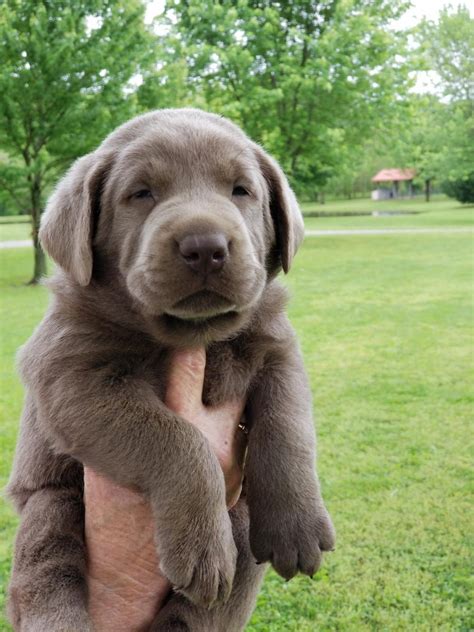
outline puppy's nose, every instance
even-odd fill
[[[194,270],[199,273],[204,275],[221,269],[225,263],[229,253],[227,238],[222,234],[203,234],[201,235],[186,235],[179,243],[179,252],[184,261]]]

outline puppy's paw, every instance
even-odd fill
[[[312,576],[319,569],[323,551],[332,551],[335,546],[335,531],[328,513],[323,504],[313,506],[296,508],[289,506],[279,511],[273,511],[268,515],[263,515],[256,512],[251,516],[250,527],[250,544],[252,552],[258,563],[269,561],[278,573],[288,581],[299,572]]]
[[[171,583],[175,591],[182,593],[195,604],[209,608],[226,602],[230,595],[236,567],[237,551],[233,537],[229,516],[226,512],[219,524],[215,528],[201,529],[197,533],[191,529],[180,538],[173,538],[172,542],[160,543],[159,550],[161,570]]]

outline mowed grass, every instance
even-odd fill
[[[431,207],[435,206],[439,209],[449,210],[455,205],[459,205],[455,200],[442,194],[436,194],[432,196],[430,202],[426,203],[424,195],[419,194],[412,198],[404,197],[393,199],[375,201],[368,197],[362,198],[331,200],[323,204],[314,201],[310,202],[303,202],[302,206],[304,213],[313,211],[320,212],[334,211],[346,213],[370,211],[379,209],[392,210],[418,211],[427,210]]]
[[[305,216],[305,224],[307,229],[313,230],[336,229],[369,229],[386,228],[391,229],[404,228],[454,228],[474,226],[474,205],[464,205],[443,196],[435,196],[428,204],[421,198],[412,199],[388,200],[379,202],[368,199],[332,202],[322,205],[312,203],[302,205],[305,214],[313,212],[326,213],[354,213],[354,215],[340,217],[315,217]],[[415,213],[417,214],[384,215],[397,212],[404,213]],[[377,215],[356,215],[355,213],[377,213]]]
[[[19,240],[24,240],[31,239],[31,227],[30,222],[26,223],[22,221],[17,223],[12,222],[4,223],[0,223],[0,241]]]
[[[441,234],[307,238],[287,280],[292,296],[289,313],[300,339],[312,385],[319,440],[319,469],[324,495],[338,531],[337,551],[325,557],[324,567],[313,580],[301,576],[287,584],[272,572],[268,574],[248,630],[255,632],[371,631],[415,631],[472,630],[474,623],[470,609],[473,510],[468,498],[472,490],[472,457],[473,377],[472,283],[473,243],[471,234]],[[40,319],[48,300],[43,289],[23,286],[32,271],[30,250],[0,250],[2,321],[2,416],[0,442],[0,484],[4,485],[10,467],[23,395],[13,369],[15,349],[26,339]],[[8,577],[16,519],[8,504],[0,506],[0,571],[3,594]],[[2,619],[0,631],[11,630]]]

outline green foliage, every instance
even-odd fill
[[[136,93],[137,106],[142,110],[151,110],[161,108],[190,107],[201,107],[206,110],[206,105],[202,97],[195,93],[193,84],[189,74],[186,56],[183,52],[183,44],[179,35],[174,33],[172,24],[168,22],[166,16],[162,16],[159,21],[161,28],[170,31],[166,37],[158,38],[156,51],[159,56],[159,63],[143,77],[143,81]]]
[[[345,160],[348,146],[359,142],[368,131],[375,113],[390,104],[394,93],[402,94],[408,86],[403,37],[387,29],[388,22],[402,12],[403,2],[374,2],[366,0],[277,2],[242,0],[238,2],[206,0],[170,1],[167,6],[177,18],[171,37],[180,42],[175,59],[186,59],[189,84],[196,96],[209,108],[231,117],[243,126],[252,137],[266,146],[282,163],[298,190],[313,194]]]
[[[91,150],[105,133],[130,115],[131,107],[124,93],[124,89],[131,78],[150,62],[151,34],[147,33],[143,23],[143,7],[138,0],[123,2],[115,0],[80,0],[73,3],[41,2],[34,0],[6,0],[0,10],[0,39],[1,43],[0,90],[3,96],[0,106],[1,133],[0,147],[14,156],[22,157],[31,164],[34,172],[48,172],[56,166],[63,168],[79,155]]]
[[[442,9],[439,15],[438,22],[427,21],[423,22],[420,28],[422,43],[427,56],[428,67],[434,69],[439,76],[441,92],[452,101],[470,104],[471,108],[474,98],[474,20],[471,16],[467,6],[459,5],[455,9],[451,6]]]
[[[438,135],[436,168],[438,179],[445,181],[466,181],[474,166],[474,20],[465,6],[460,5],[456,9],[446,8],[440,12],[438,22],[425,22],[420,26],[421,42],[428,58],[428,62],[439,76],[439,87],[444,97],[444,115],[437,122]],[[437,128],[432,124],[432,130]]]
[[[0,182],[3,192],[20,211],[28,210],[33,218],[33,235],[35,239],[46,194],[59,173],[76,157],[92,149],[104,135],[133,112],[133,99],[127,97],[127,86],[134,76],[148,67],[153,56],[153,39],[143,23],[144,8],[139,0],[77,0],[71,3],[30,0],[5,0],[0,7],[0,149],[6,157],[0,164]]]
[[[25,168],[22,159],[2,153],[0,156],[0,215],[14,215],[18,213],[26,213],[31,212],[31,206],[28,187],[28,180],[25,176]]]
[[[452,103],[446,107],[446,116],[439,131],[439,135],[442,142],[439,153],[438,162],[438,172],[440,180],[457,180],[467,178],[474,168],[474,109],[469,110],[468,105]]]
[[[450,180],[464,180],[472,171],[474,164],[474,100],[473,89],[474,67],[474,21],[465,7],[460,6],[456,10],[451,7],[442,10],[436,23],[424,21],[415,31],[418,45],[412,56],[414,69],[429,71],[437,77],[437,94],[411,94],[394,100],[390,110],[383,112],[373,121],[370,136],[364,143],[351,146],[348,157],[337,175],[328,183],[327,190],[350,195],[355,191],[370,191],[370,178],[380,169],[386,167],[415,167],[418,174],[414,184],[421,188],[427,182],[435,181],[437,185]]]
[[[330,181],[327,190],[340,192],[369,191],[371,187],[370,178],[379,170],[386,167],[415,168],[418,173],[414,183],[420,190],[427,181],[435,181],[438,185],[451,179],[455,180],[465,178],[472,171],[474,164],[474,116],[466,116],[465,106],[456,103],[440,101],[436,96],[427,94],[413,94],[393,107],[389,117],[382,117],[374,124],[371,137],[362,145],[351,149],[350,153],[352,161],[346,163],[337,176]]]
[[[449,180],[443,183],[443,189],[447,195],[454,198],[462,203],[474,203],[474,171],[466,177],[455,180]]]

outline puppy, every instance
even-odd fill
[[[320,494],[315,468],[315,444],[309,387],[295,336],[285,314],[286,294],[274,279],[281,268],[287,272],[303,234],[303,221],[294,196],[278,164],[230,121],[193,109],[156,111],[132,120],[114,131],[95,151],[76,162],[50,198],[39,233],[43,246],[59,267],[49,285],[54,296],[45,318],[19,354],[19,364],[27,395],[9,492],[21,516],[10,588],[9,611],[14,628],[23,632],[92,631],[87,611],[86,554],[83,533],[83,467],[84,463],[119,484],[140,489],[150,502],[156,523],[156,542],[161,569],[176,588],[150,629],[157,631],[224,632],[242,631],[252,611],[265,566],[267,561],[287,580],[299,572],[312,575],[320,564],[321,552],[334,548],[334,531]],[[198,430],[163,405],[170,348],[205,345],[207,358],[203,402],[210,406],[245,397],[249,436],[244,495],[232,511],[226,511],[224,477],[210,446]]]

